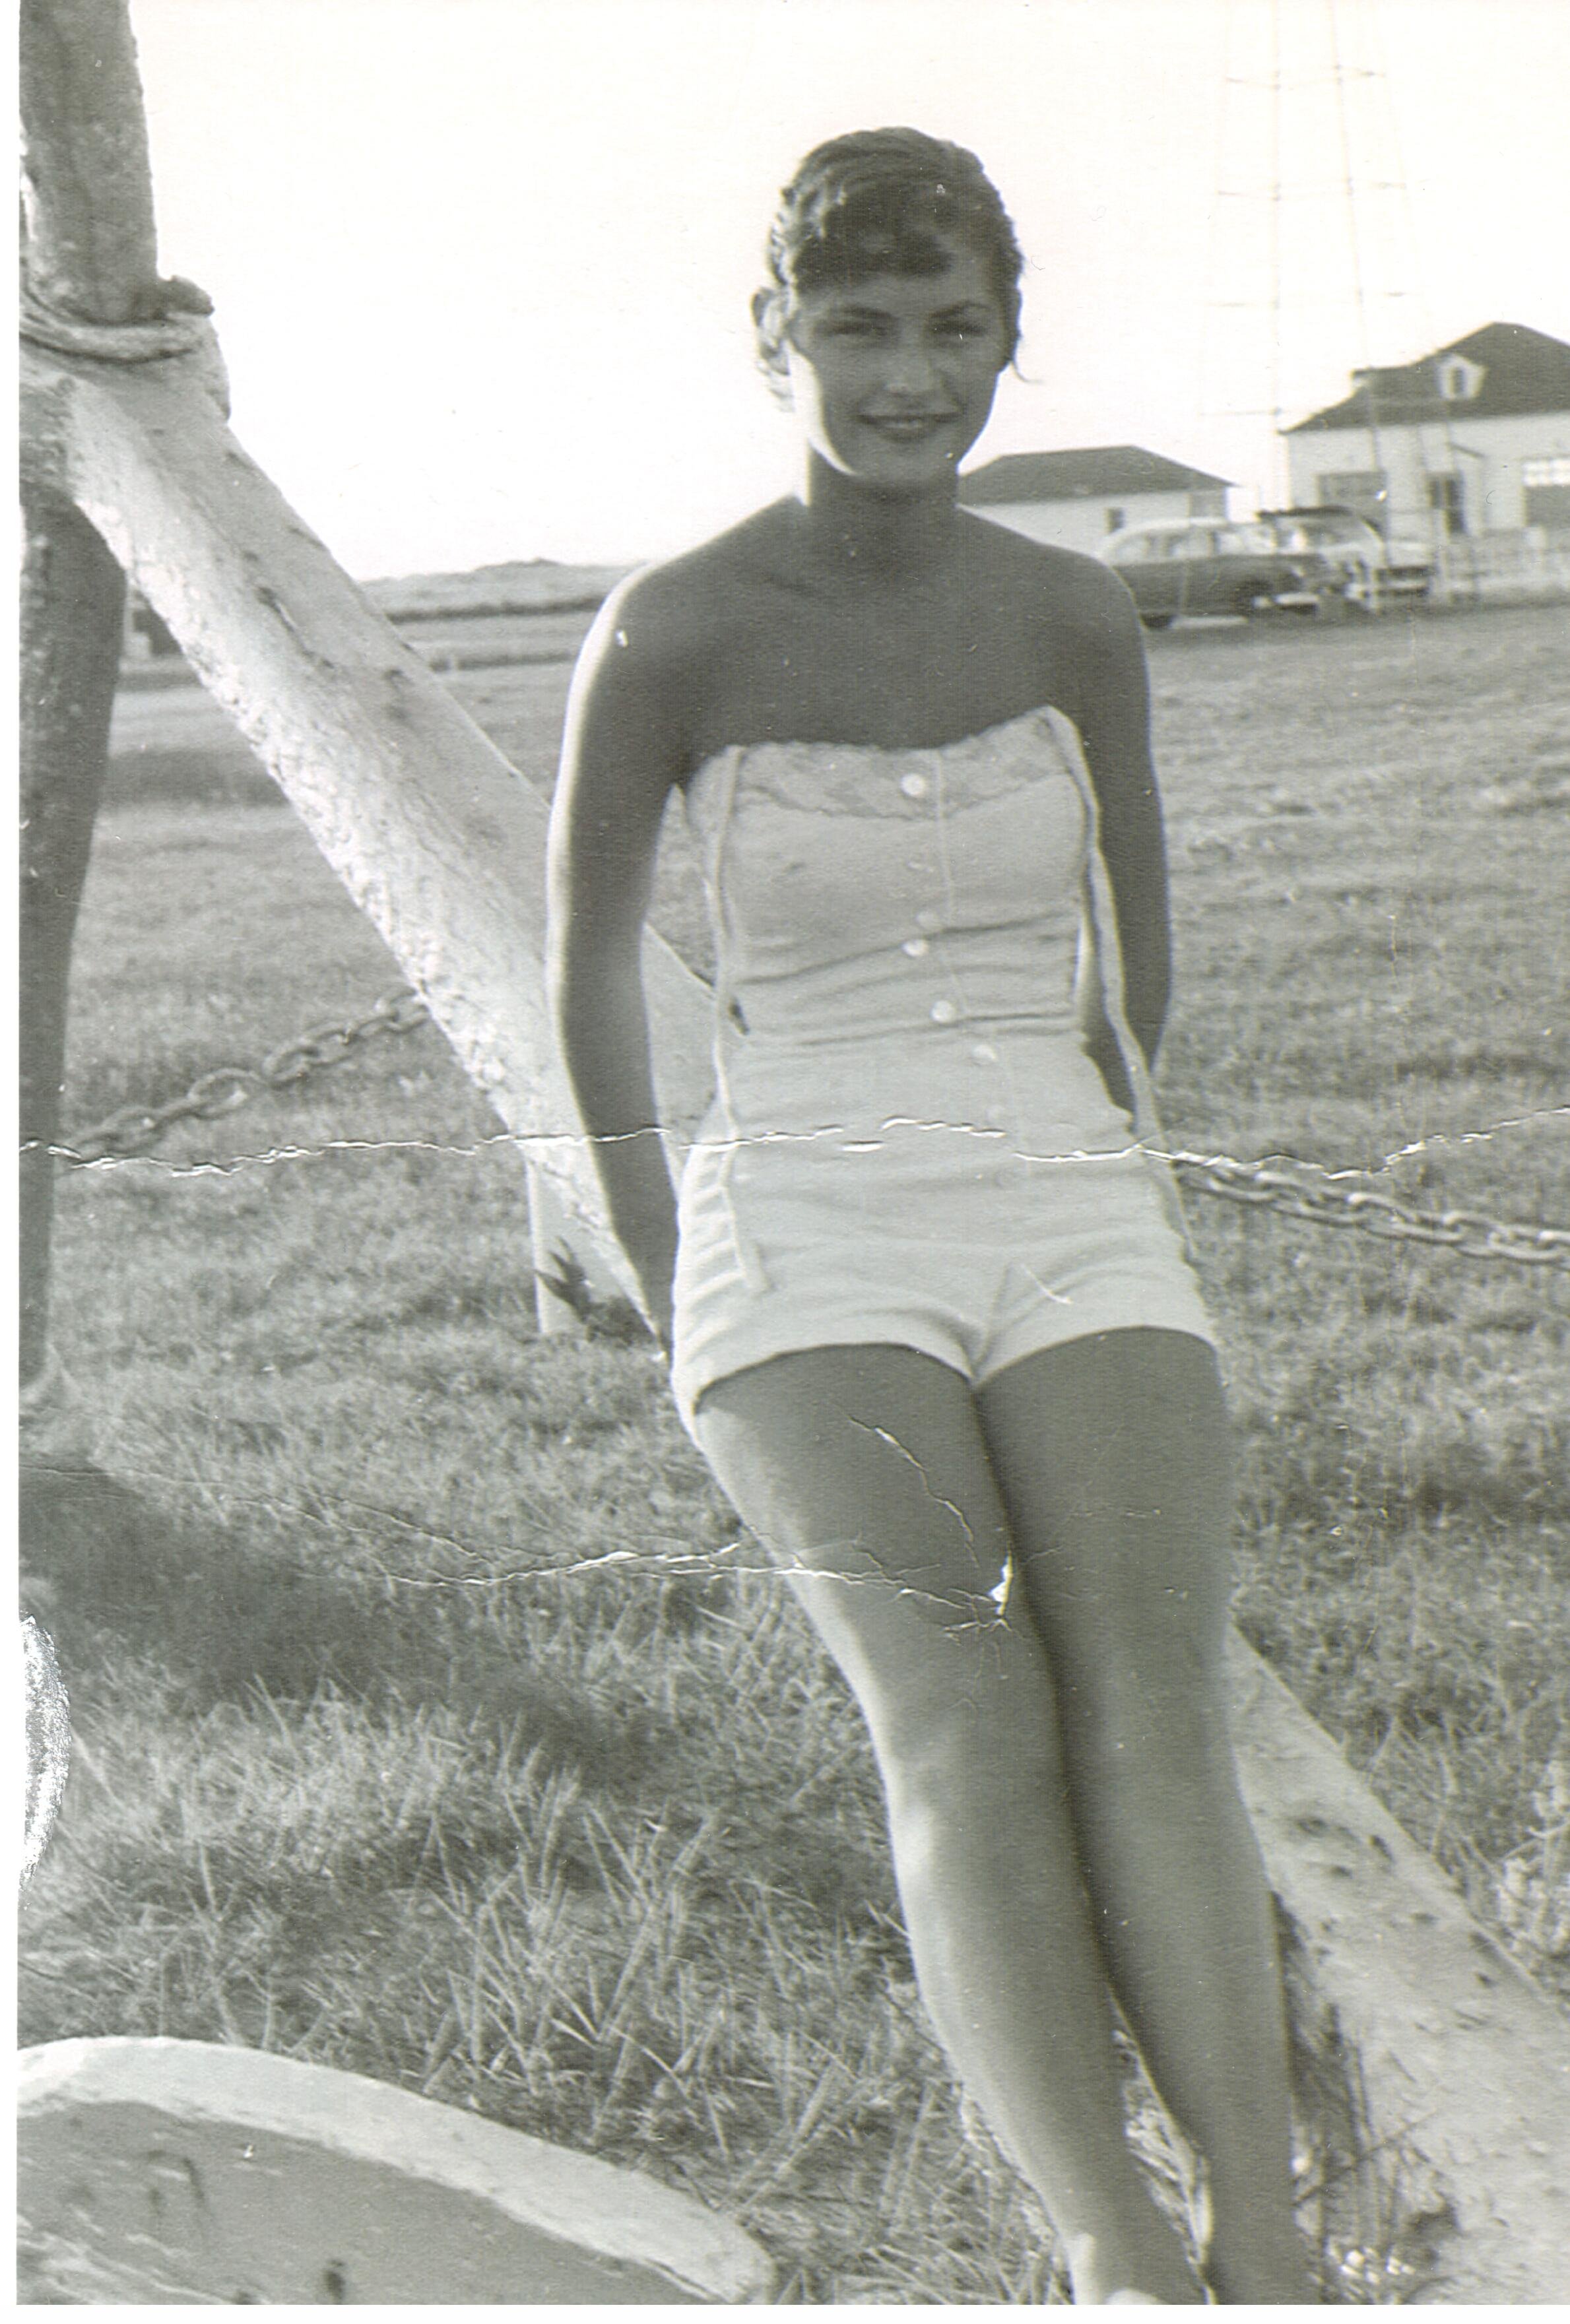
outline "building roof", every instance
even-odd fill
[[[1380,424],[1393,426],[1446,417],[1492,418],[1570,410],[1570,346],[1526,326],[1492,322],[1407,364],[1354,371],[1353,393],[1340,402],[1313,414],[1282,432],[1288,434]],[[1445,357],[1460,356],[1482,373],[1474,392],[1461,399],[1446,399],[1440,391],[1440,368]]]
[[[1137,447],[1125,445],[1017,454],[997,457],[958,479],[958,499],[966,505],[1065,502],[1110,495],[1224,488],[1228,481]]]

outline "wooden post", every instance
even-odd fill
[[[20,1190],[21,1378],[32,1434],[49,1440],[56,1422],[46,1381],[53,1190],[70,951],[107,756],[108,726],[121,650],[125,593],[121,568],[66,494],[29,482],[24,475],[25,555],[22,585],[20,1001],[22,1174]],[[24,301],[35,310],[92,326],[115,327],[161,313],[147,142],[128,20],[119,0],[23,0],[20,25],[24,159]]]
[[[41,1379],[47,1358],[54,1161],[63,1076],[69,955],[106,761],[109,722],[121,653],[125,588],[120,567],[93,529],[64,496],[24,489],[25,555],[22,587],[20,745],[22,840],[19,921],[20,1006],[20,1376],[24,1388]]]
[[[125,0],[23,0],[20,21],[21,108],[23,116],[26,289],[32,299],[60,314],[105,327],[158,318],[166,311],[167,290],[159,281],[147,135],[134,43]]]

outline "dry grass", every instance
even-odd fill
[[[39,1480],[30,1516],[38,1597],[71,1685],[79,1748],[63,1819],[23,1914],[23,2034],[165,2033],[256,2043],[371,2072],[647,2169],[738,2210],[775,2252],[788,2299],[1007,2303],[1062,2296],[1039,2213],[962,2117],[916,2006],[860,1724],[788,1600],[758,1575],[636,1343],[535,1340],[517,1166],[429,1030],[219,1123],[178,1131],[156,1160],[75,1173],[61,1187],[59,1341],[111,1426],[105,1480]],[[1178,632],[1153,654],[1173,846],[1182,992],[1163,1076],[1179,1143],[1385,1167],[1397,1188],[1515,1215],[1570,1219],[1564,807],[1550,796],[1563,614],[1547,609],[1323,632]],[[1562,1284],[1194,1204],[1243,1440],[1242,1622],[1528,1967],[1570,1994],[1565,1673],[1570,1669],[1570,1505]],[[296,826],[227,745],[216,788],[199,705],[163,742],[141,696],[95,865],[78,971],[69,1119],[78,1123],[364,1001],[396,976]],[[1319,2049],[1302,2061],[1318,2134],[1304,2190],[1337,2297],[1385,2300],[1415,2283],[1432,2196],[1399,2157],[1362,2154],[1355,2089]],[[465,675],[459,690],[527,775],[547,781],[566,670],[539,666]],[[1134,2089],[1139,2132],[1174,2209],[1186,2203],[1184,2163]],[[660,894],[667,927],[693,944],[691,867],[675,852]]]

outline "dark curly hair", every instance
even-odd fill
[[[753,302],[760,365],[777,383],[792,295],[812,289],[850,286],[879,273],[921,275],[938,273],[949,261],[939,236],[964,241],[984,263],[1005,327],[1008,361],[1017,351],[1023,259],[1010,217],[974,152],[906,126],[855,132],[825,143],[809,152],[783,191],[765,250],[769,281]]]

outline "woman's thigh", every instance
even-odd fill
[[[826,1348],[782,1356],[715,1384],[699,1405],[695,1429],[705,1453],[740,1515],[790,1582],[859,1697],[886,1769],[974,1742],[982,1753],[1013,1725],[1021,1773],[1057,1757],[1049,1679],[1033,1624],[1005,1608],[1010,1535],[970,1384],[947,1366],[912,1350],[882,1344]]]
[[[1123,1697],[1135,1707],[1214,1702],[1219,1692],[1232,1580],[1232,1479],[1229,1431],[1214,1351],[1205,1342],[1182,1333],[1141,1328],[1112,1332],[1054,1347],[1009,1368],[978,1391],[978,1407],[994,1482],[1010,1526],[1020,1580],[1040,1629],[1067,1713]]]

